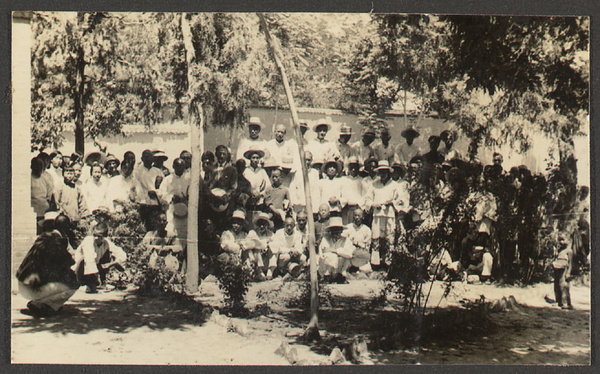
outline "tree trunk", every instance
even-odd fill
[[[306,163],[301,161],[301,168],[304,184],[306,203],[307,209],[309,210],[308,219],[308,242],[310,257],[310,273],[311,295],[311,318],[308,327],[304,334],[304,338],[308,340],[316,340],[320,339],[318,327],[318,311],[319,307],[317,269],[317,263],[315,243],[315,235],[314,220],[313,216],[310,212],[312,205],[311,201],[310,186],[308,178],[308,169]],[[300,160],[304,160],[304,149],[303,140],[299,125],[299,120],[296,107],[288,80],[282,61],[281,52],[277,43],[271,38],[266,21],[262,13],[258,13],[261,25],[274,60],[280,72],[292,116],[294,132],[297,143]]]
[[[85,104],[84,99],[85,81],[85,77],[84,73],[86,64],[84,51],[82,46],[83,40],[78,40],[76,67],[76,82],[74,102],[75,122],[75,152],[83,156],[85,147],[84,140],[85,140],[84,127],[84,118]],[[84,27],[84,14],[80,12],[77,16],[78,25],[83,31]],[[82,38],[84,33],[82,31]]]
[[[187,249],[186,286],[186,293],[193,294],[198,291],[199,264],[198,231],[198,220],[200,193],[199,183],[200,179],[201,157],[203,145],[204,115],[202,105],[194,100],[194,92],[191,91],[193,75],[191,73],[191,64],[195,57],[195,53],[192,41],[191,29],[185,13],[181,14],[181,26],[187,65],[188,93],[188,122],[190,126],[191,148],[192,157],[188,207],[188,226]]]

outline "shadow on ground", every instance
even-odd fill
[[[206,306],[191,299],[179,297],[146,297],[133,294],[127,294],[122,299],[114,300],[74,300],[67,303],[60,314],[46,318],[34,318],[24,315],[19,315],[12,324],[13,330],[22,333],[34,333],[40,331],[47,331],[65,334],[85,334],[95,330],[107,330],[111,332],[122,333],[145,326],[155,330],[168,329],[187,330],[186,325],[202,325],[210,314],[211,308]]]
[[[517,306],[510,310],[496,312],[476,307],[468,309],[457,307],[443,308],[422,318],[407,320],[400,312],[382,308],[369,299],[355,297],[335,298],[331,308],[320,310],[319,317],[321,341],[308,343],[298,339],[297,343],[306,344],[316,353],[329,355],[333,348],[346,346],[357,337],[366,339],[374,363],[408,364],[422,363],[437,364],[449,363],[460,364],[543,364],[578,365],[590,363],[590,311],[572,310],[565,311],[554,307],[540,308]],[[298,310],[279,313],[283,318],[293,323],[305,325],[309,318],[308,312]],[[411,327],[415,334],[410,336]]]

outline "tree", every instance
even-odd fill
[[[171,42],[164,30],[171,19],[152,14],[80,13],[35,13],[32,22],[34,41],[32,49],[32,72],[33,76],[32,99],[32,150],[61,146],[62,134],[66,124],[75,123],[76,151],[83,154],[85,137],[96,139],[98,135],[120,134],[124,123],[141,123],[149,126],[160,120],[161,102],[172,101],[173,89],[177,87],[171,84],[172,70],[168,70],[169,52],[163,47]]]

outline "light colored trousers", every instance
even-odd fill
[[[19,282],[19,293],[26,299],[31,300],[32,304],[40,308],[42,304],[46,304],[56,311],[62,307],[67,300],[78,290],[74,289],[63,283],[57,282],[52,282],[44,285],[39,288],[33,288],[24,284],[23,282]]]

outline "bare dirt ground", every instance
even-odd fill
[[[201,285],[200,294],[193,301],[138,297],[130,291],[113,291],[90,295],[80,289],[66,305],[60,315],[44,319],[37,319],[20,313],[27,301],[13,291],[12,298],[12,362],[17,363],[223,365],[290,365],[290,360],[275,352],[284,341],[297,350],[297,364],[326,364],[333,348],[342,346],[350,339],[361,336],[368,344],[370,361],[376,364],[495,364],[590,364],[590,287],[572,286],[573,310],[562,310],[546,301],[545,296],[552,296],[552,284],[539,284],[529,287],[499,287],[495,285],[471,285],[456,282],[448,298],[442,298],[443,286],[438,283],[434,285],[429,305],[440,307],[428,317],[436,327],[424,328],[418,349],[391,344],[389,339],[399,322],[393,299],[386,303],[375,302],[384,284],[375,280],[352,280],[347,285],[326,285],[323,289],[320,323],[321,341],[317,343],[304,343],[298,340],[308,320],[300,295],[304,287],[303,282],[284,282],[280,279],[252,284],[247,297],[248,306],[253,312],[251,317],[244,319],[215,318],[212,309],[223,307],[223,297],[216,283],[209,279]],[[513,295],[518,305],[504,310],[481,313],[465,313],[465,307],[480,299],[483,294],[488,302]]]

